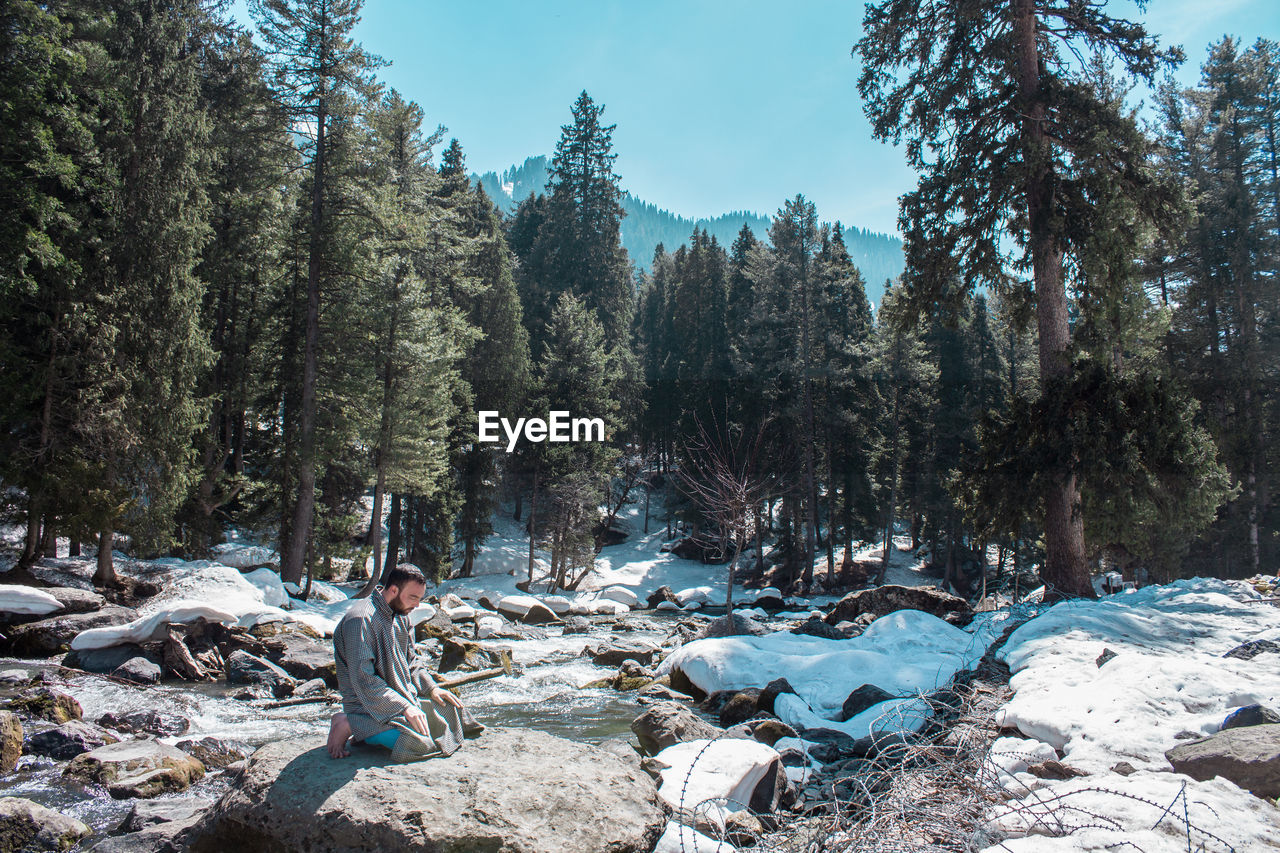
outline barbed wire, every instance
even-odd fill
[[[1004,629],[973,668],[956,673],[942,688],[895,703],[871,724],[872,737],[857,749],[823,765],[812,758],[802,731],[799,747],[805,766],[800,773],[803,801],[792,813],[762,814],[737,801],[719,797],[686,804],[690,780],[714,743],[734,735],[723,733],[700,749],[685,775],[674,820],[697,831],[679,836],[681,853],[721,853],[744,848],[761,853],[971,853],[986,849],[1012,850],[1004,843],[1030,834],[1058,838],[1089,830],[1130,832],[1134,815],[1106,809],[1107,801],[1135,803],[1151,808],[1151,830],[1172,831],[1184,837],[1187,853],[1238,853],[1232,845],[1202,825],[1219,817],[1209,804],[1190,798],[1185,780],[1176,796],[1167,803],[1100,785],[1086,785],[1065,790],[1031,786],[1014,774],[1033,767],[1046,778],[1057,778],[1066,768],[1055,766],[1042,754],[993,747],[1003,733],[995,722],[995,713],[1011,696],[1008,670],[994,655],[1017,627],[1039,612],[1039,605],[1020,605],[1002,610]],[[1136,842],[1118,838],[1105,849],[1147,852]],[[744,810],[756,820],[732,823],[727,816]]]

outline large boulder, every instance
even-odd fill
[[[90,827],[79,821],[25,799],[16,797],[1,797],[0,802],[0,853],[31,853],[35,851],[62,851],[70,849],[82,838],[90,834]]]
[[[289,695],[296,685],[296,680],[278,665],[238,649],[227,658],[227,682],[236,684],[265,685],[278,698]]]
[[[721,734],[721,730],[699,717],[686,707],[675,702],[666,701],[654,704],[632,722],[631,727],[645,753],[653,755],[677,743],[700,739],[712,739]]]
[[[23,745],[24,731],[21,721],[17,715],[10,711],[0,711],[0,775],[8,774],[14,770],[19,759],[23,752]]]
[[[331,643],[316,640],[302,633],[284,633],[263,641],[265,648],[265,659],[277,665],[292,677],[300,681],[322,678],[331,687],[337,688],[335,656]]]
[[[1280,723],[1227,729],[1202,740],[1181,744],[1166,752],[1166,757],[1177,771],[1198,780],[1207,780],[1220,776],[1262,798],[1280,798]]]
[[[151,740],[136,740],[107,745],[77,756],[65,770],[64,775],[82,783],[95,783],[105,786],[112,797],[117,799],[154,797],[164,793],[183,791],[204,776],[205,768],[199,760],[174,747]]]
[[[121,626],[137,619],[137,612],[131,609],[114,605],[108,605],[98,610],[90,612],[78,612],[55,616],[17,626],[9,630],[10,649],[16,657],[46,657],[68,650],[71,642],[77,634],[89,629]]]
[[[704,740],[700,739],[677,744],[660,752],[653,760],[660,773],[660,795],[672,809],[687,813],[696,809],[699,813],[695,818],[700,822],[708,820],[722,828],[729,814],[747,808],[758,813],[771,811],[776,807],[787,783],[778,752],[771,747],[753,740],[730,739]]]
[[[494,609],[509,619],[530,624],[540,624],[555,623],[562,620],[546,605],[533,596],[525,595],[512,595],[504,597],[498,601]]]
[[[856,716],[874,705],[900,697],[894,695],[873,684],[863,684],[850,693],[842,704],[841,721],[846,721]]]
[[[161,662],[160,656],[136,644],[129,643],[98,649],[71,650],[63,659],[63,666],[100,674],[110,674],[134,658],[141,657],[156,665]]]
[[[839,601],[827,615],[825,621],[832,626],[844,621],[855,621],[861,614],[871,614],[876,618],[906,608],[929,613],[961,628],[972,620],[974,610],[965,599],[933,588],[895,585],[885,585],[848,594]]]
[[[80,720],[72,720],[57,727],[32,735],[27,744],[27,751],[33,754],[46,756],[61,760],[70,760],[81,754],[118,741],[116,737],[100,726]]]
[[[261,747],[249,761],[238,783],[208,812],[190,849],[196,853],[235,849],[239,853],[294,850],[321,851],[377,850],[516,853],[649,853],[667,821],[653,784],[642,771],[610,752],[531,730],[490,729],[448,758],[391,765],[385,751],[356,747],[350,757],[334,761],[311,737],[280,741]]]

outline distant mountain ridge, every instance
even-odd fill
[[[758,238],[767,241],[771,218],[752,211],[735,211],[712,218],[689,219],[659,208],[653,204],[624,193],[623,206],[627,214],[621,225],[621,241],[637,267],[648,270],[655,248],[660,242],[669,252],[687,243],[694,229],[704,229],[729,249],[743,224],[747,224]],[[868,297],[875,306],[881,301],[885,281],[901,274],[904,265],[902,241],[896,237],[856,227],[846,227],[844,236],[850,255],[866,280]],[[505,212],[510,213],[529,195],[543,193],[549,176],[549,158],[545,156],[528,157],[523,164],[506,169],[502,173],[490,172],[471,176]]]

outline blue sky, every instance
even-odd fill
[[[796,0],[787,3],[758,0],[467,0],[442,3],[425,0],[367,0],[356,36],[366,49],[393,62],[378,73],[383,80],[423,106],[429,125],[442,124],[462,143],[471,171],[499,171],[534,154],[551,153],[577,93],[584,89],[606,106],[605,119],[618,125],[613,138],[622,185],[641,198],[688,217],[709,216],[741,208],[770,214],[798,192],[815,201],[821,219],[895,232],[898,196],[914,186],[914,175],[904,164],[903,151],[872,140],[855,86],[860,67],[849,54],[860,33],[863,3]],[[1250,43],[1260,36],[1280,41],[1280,3],[1275,0],[1154,0],[1142,14],[1130,2],[1112,3],[1114,13],[1138,16],[1167,43],[1183,45],[1189,58],[1178,78],[1193,83],[1208,44],[1229,32]],[[235,0],[232,14],[248,23],[243,0]]]

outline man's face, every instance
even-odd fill
[[[407,581],[403,587],[392,585],[386,591],[388,596],[387,603],[395,613],[405,615],[414,610],[420,603],[425,593],[425,584],[413,581]]]

